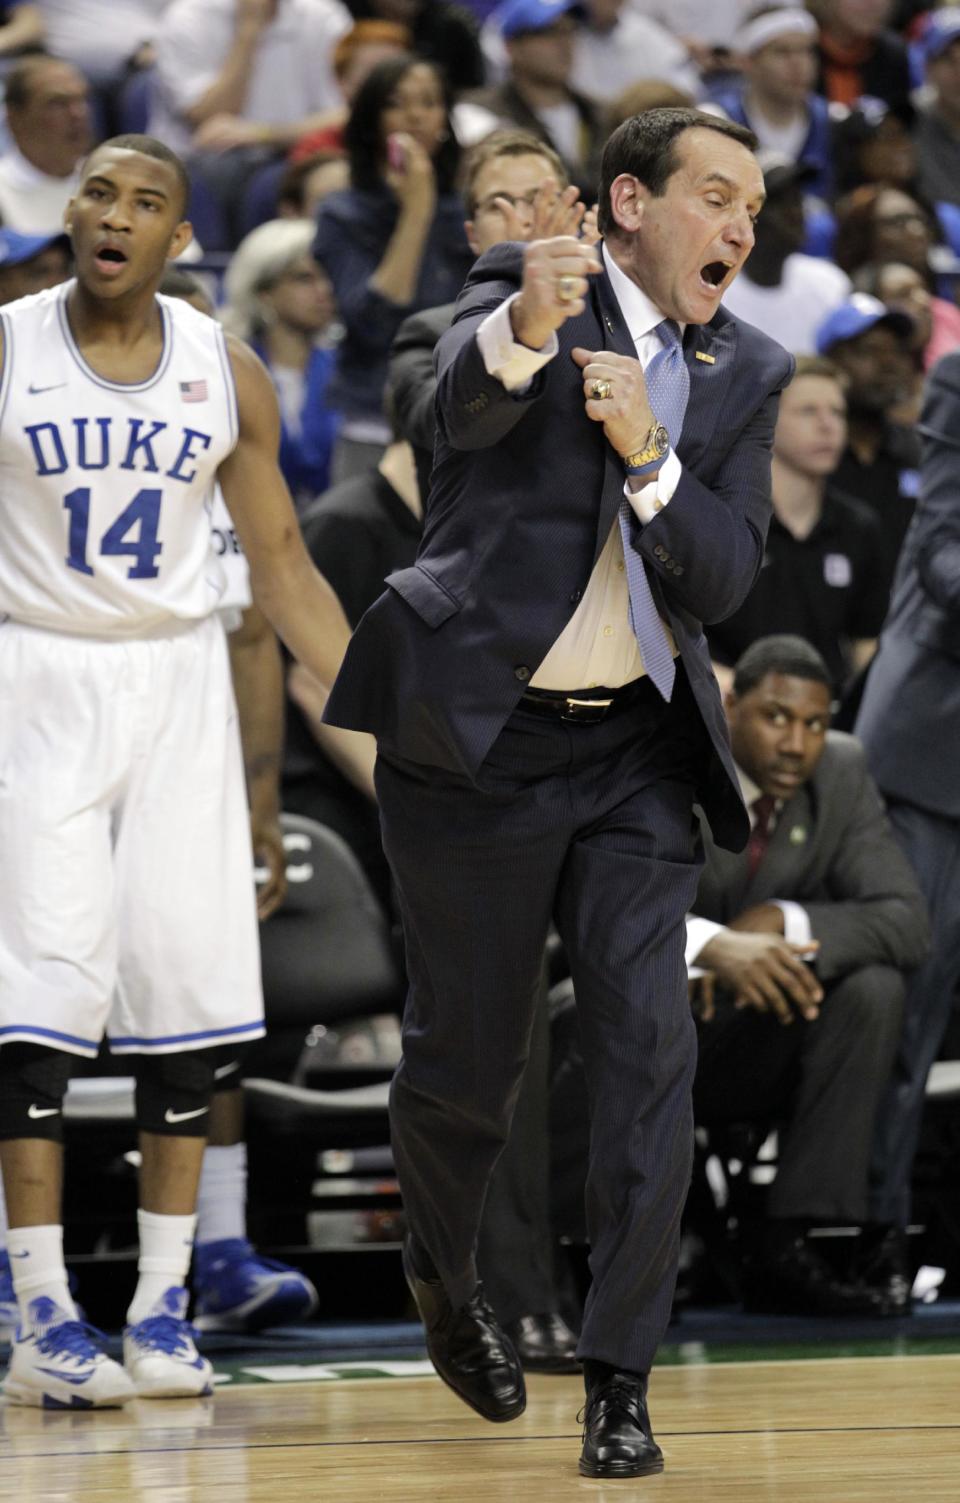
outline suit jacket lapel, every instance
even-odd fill
[[[602,335],[603,348],[627,357],[636,358],[636,349],[613,291],[608,274],[605,270],[591,281],[591,291]],[[594,565],[603,547],[623,497],[624,473],[620,458],[608,443],[606,447],[603,487],[594,550]]]

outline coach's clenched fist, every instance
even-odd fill
[[[525,249],[521,291],[510,309],[514,338],[532,348],[539,350],[566,320],[583,312],[589,277],[601,271],[599,256],[594,248],[570,235],[530,242]]]

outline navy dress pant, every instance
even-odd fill
[[[593,725],[544,717],[519,704],[474,779],[381,754],[376,774],[385,849],[395,877],[404,931],[410,987],[403,1025],[403,1058],[392,1089],[391,1120],[396,1164],[411,1231],[434,1262],[454,1306],[468,1298],[476,1283],[475,1243],[489,1178],[507,1137],[526,1060],[547,931],[552,917],[564,942],[576,990],[592,1123],[585,1205],[593,1276],[579,1347],[580,1355],[639,1372],[648,1371],[669,1318],[676,1273],[680,1222],[692,1160],[691,1090],[697,1042],[687,998],[683,923],[696,891],[703,857],[692,804],[709,755],[705,729],[682,670],[668,706],[648,682],[636,699]]]

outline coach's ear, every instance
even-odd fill
[[[623,173],[616,177],[611,184],[609,198],[611,214],[618,227],[626,232],[636,232],[641,226],[645,204],[649,191],[633,174]]]

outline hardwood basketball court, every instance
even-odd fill
[[[651,1389],[651,1414],[668,1466],[661,1477],[598,1483],[578,1476],[580,1383],[572,1378],[531,1378],[527,1413],[512,1425],[492,1426],[475,1417],[433,1377],[229,1383],[207,1401],[136,1402],[123,1411],[68,1413],[0,1407],[0,1498],[26,1503],[358,1503],[496,1503],[647,1499],[665,1503],[954,1503],[960,1496],[960,1354],[686,1365],[656,1369]]]

